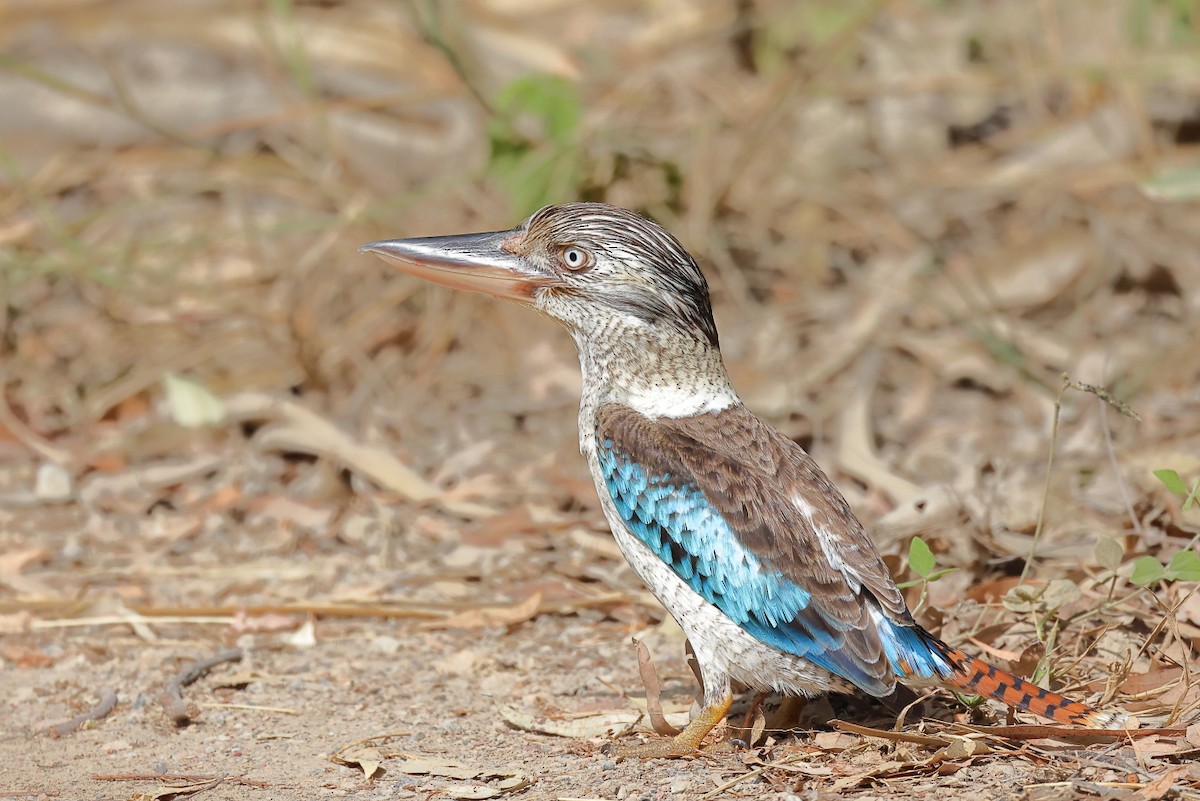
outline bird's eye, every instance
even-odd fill
[[[562,264],[568,269],[574,271],[579,271],[585,269],[591,265],[591,257],[588,252],[578,247],[572,246],[568,246],[563,248],[560,252],[559,257]]]

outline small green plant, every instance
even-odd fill
[[[904,588],[921,585],[921,594],[913,614],[919,611],[925,602],[927,595],[928,585],[932,582],[957,569],[952,567],[948,568],[937,569],[936,558],[932,551],[922,538],[918,536],[914,536],[910,543],[908,560],[910,569],[916,574],[917,578],[898,584],[897,587]]]
[[[1175,470],[1170,469],[1160,469],[1152,472],[1170,492],[1185,497],[1181,508],[1185,511],[1190,509],[1194,506],[1200,506],[1200,477],[1189,488],[1184,480]]]
[[[1177,552],[1165,566],[1157,558],[1150,556],[1138,557],[1133,563],[1133,569],[1129,578],[1130,582],[1139,586],[1148,587],[1162,581],[1200,581],[1200,559],[1190,545],[1187,549]]]
[[[1167,564],[1163,564],[1157,557],[1146,555],[1135,559],[1129,578],[1130,583],[1147,588],[1165,581],[1200,581],[1200,558],[1194,549],[1195,539],[1186,548],[1174,554]],[[1181,508],[1186,511],[1194,506],[1200,506],[1200,478],[1190,488],[1174,469],[1162,469],[1153,471],[1155,475],[1170,492],[1185,497]],[[1097,543],[1097,556],[1100,556],[1100,543]],[[1101,564],[1106,567],[1110,566],[1102,559]],[[1108,561],[1112,562],[1112,556],[1107,556]],[[1106,546],[1110,551],[1112,546]]]
[[[564,77],[551,75],[532,75],[517,79],[503,89],[495,99],[493,116],[489,124],[490,157],[489,171],[506,190],[516,214],[527,214],[548,203],[572,198],[580,181],[582,149],[578,132],[582,109],[577,87]]]

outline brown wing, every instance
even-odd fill
[[[894,674],[883,641],[895,652],[896,637],[913,632],[913,622],[900,593],[872,542],[836,488],[804,450],[740,406],[694,417],[650,419],[627,407],[610,403],[597,413],[597,440],[610,491],[633,531],[644,538],[683,578],[759,639],[817,662],[875,695],[891,690]],[[745,576],[720,573],[721,565],[706,567],[702,560],[721,545],[717,538],[729,531],[735,540],[723,556],[737,560],[739,546],[752,555],[759,577],[753,587]],[[778,610],[787,603],[791,591],[790,619],[779,619]],[[872,606],[886,619],[883,640]],[[725,526],[696,505],[708,503]]]

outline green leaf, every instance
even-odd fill
[[[545,137],[558,143],[566,143],[573,139],[581,116],[581,102],[575,84],[563,77],[552,75],[531,75],[516,79],[501,91],[495,101],[495,106],[502,124],[509,127],[515,127],[515,117],[523,114],[537,119],[542,125],[542,132]]]
[[[494,101],[495,113],[489,121],[488,131],[491,149],[489,167],[492,175],[508,193],[516,214],[524,215],[546,204],[574,198],[581,179],[582,147],[578,130],[582,114],[582,105],[576,85],[563,77],[550,75],[531,75],[517,79],[502,89]]]
[[[919,536],[914,536],[910,543],[909,560],[910,568],[918,575],[927,580],[936,565],[936,560],[930,548]]]
[[[1117,570],[1124,558],[1124,548],[1117,540],[1112,537],[1105,536],[1100,538],[1094,547],[1094,555],[1098,564],[1105,569],[1113,571]]]
[[[1200,557],[1191,548],[1177,552],[1171,559],[1165,570],[1165,578],[1170,580],[1191,581],[1200,581]]]
[[[1187,495],[1189,490],[1186,484],[1176,471],[1172,469],[1161,469],[1153,471],[1153,473],[1171,493]]]
[[[1144,587],[1156,583],[1164,577],[1166,571],[1163,565],[1155,558],[1148,556],[1144,556],[1134,560],[1133,569],[1129,579],[1131,583]]]

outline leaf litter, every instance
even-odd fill
[[[0,36],[5,163],[0,221],[0,714],[19,735],[0,743],[4,792],[89,797],[119,779],[148,797],[346,794],[639,798],[795,795],[1166,798],[1197,793],[1200,614],[1194,583],[1200,518],[1185,494],[1200,476],[1200,361],[1192,324],[1200,307],[1194,168],[1196,15],[1164,4],[1074,0],[1039,7],[1033,25],[1024,4],[732,3],[699,10],[677,4],[470,4],[286,3],[255,10],[207,0],[171,14],[108,19],[86,4],[51,2],[10,12]],[[1046,685],[1136,713],[1137,731],[1073,735],[936,695],[896,718],[871,699],[740,700],[726,730],[754,747],[675,763],[611,764],[595,748],[609,739],[685,724],[696,688],[681,646],[610,540],[575,446],[577,372],[567,338],[516,309],[420,286],[355,256],[360,241],[509,225],[554,192],[642,207],[679,234],[709,274],[729,368],[746,402],[816,454],[872,532],[901,581],[915,578],[904,559],[918,535],[933,563],[907,596],[926,626]],[[190,725],[177,730],[153,699],[185,658],[242,647],[245,664],[188,686]],[[352,765],[322,758],[371,731],[406,731],[391,741],[364,743]],[[90,716],[115,695],[116,706],[51,742],[44,724]],[[629,653],[631,636],[647,644],[658,662]],[[1078,390],[1053,402],[1066,372]]]

